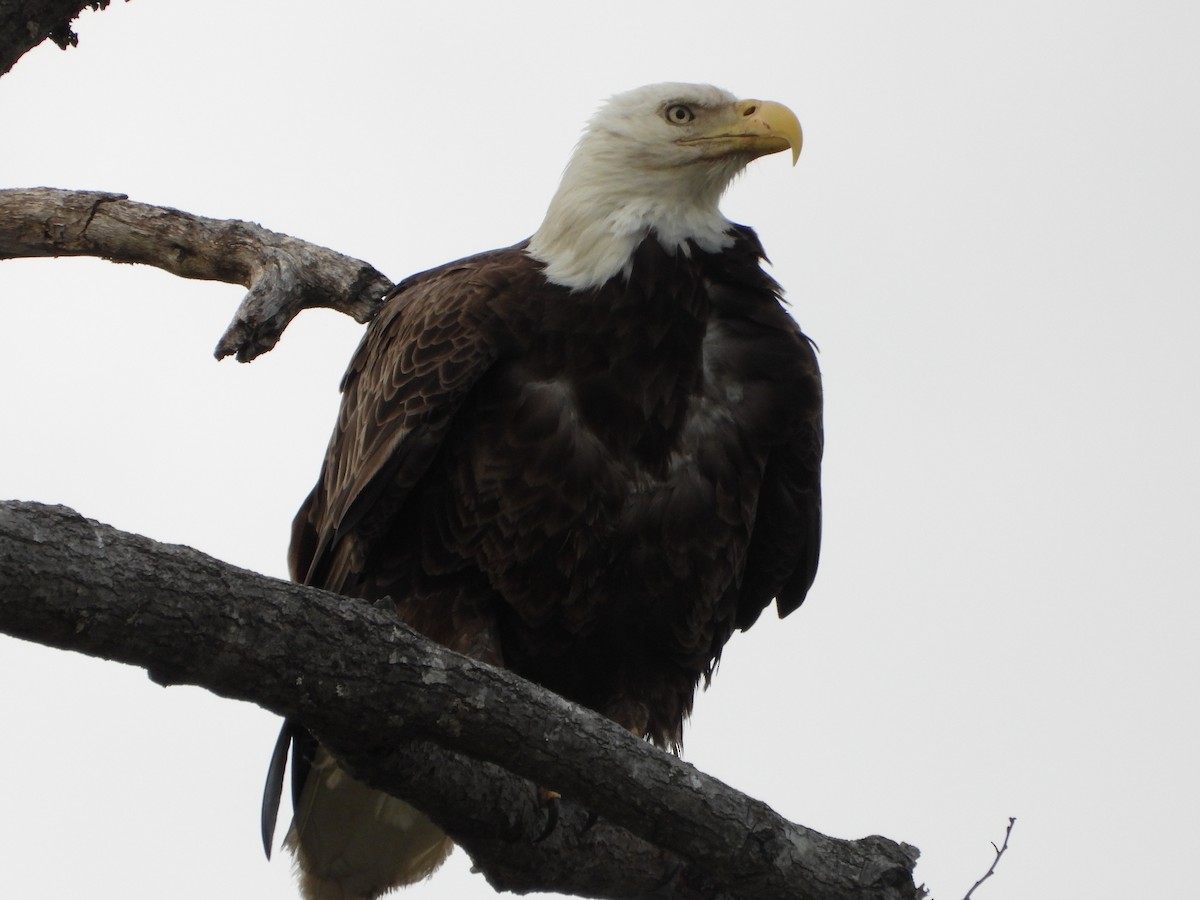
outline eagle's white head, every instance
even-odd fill
[[[730,182],[753,158],[791,148],[794,164],[801,150],[802,132],[796,116],[784,105],[768,101],[742,100],[713,86],[669,83],[643,87],[612,97],[590,121],[569,162],[543,222],[529,243],[528,254],[545,264],[548,280],[578,291],[597,286],[624,271],[638,245],[652,231],[669,250],[692,240],[702,249],[714,253],[730,243],[729,222],[719,211],[719,199]]]

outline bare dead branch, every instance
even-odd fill
[[[608,897],[644,895],[656,882],[669,881],[659,897],[802,898],[806,900],[913,900],[925,894],[911,880],[917,849],[875,836],[855,841],[837,840],[785,820],[771,809],[632,736],[607,720],[502,670],[460,656],[424,639],[368,604],[236,569],[188,548],[164,545],[101,525],[62,507],[0,502],[0,630],[29,640],[146,667],[157,682],[197,684],[223,696],[247,700],[306,723],[359,777],[422,805],[464,846],[495,886],[519,890],[563,890]],[[530,786],[522,778],[553,787],[603,818],[597,827],[584,833],[580,806],[569,805],[558,831],[542,844],[531,842],[541,823]]]
[[[971,896],[980,885],[994,874],[996,867],[1004,853],[1007,850],[1010,836],[1016,821],[1015,817],[1010,817],[1004,840],[1002,846],[997,848],[993,841],[992,845],[996,854],[995,858],[986,873],[972,886],[963,899],[964,900],[970,900]]]
[[[244,363],[271,349],[292,319],[303,309],[318,307],[337,309],[363,323],[371,318],[392,283],[369,264],[246,221],[209,219],[169,208],[134,202],[122,194],[37,188],[0,190],[0,259],[27,257],[96,256],[116,262],[148,264],[183,277],[241,284],[249,289],[215,351],[218,360],[233,354]]]

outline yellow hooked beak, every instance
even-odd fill
[[[736,153],[748,154],[753,158],[791,149],[794,166],[801,152],[803,140],[801,125],[797,117],[787,106],[773,101],[741,100],[733,105],[732,122],[727,117],[724,123],[707,132],[682,139],[679,144],[703,147],[705,157],[710,158]]]

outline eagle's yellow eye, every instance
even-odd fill
[[[694,120],[695,115],[691,108],[683,104],[672,104],[665,110],[665,117],[667,121],[673,124],[680,125],[687,124]]]

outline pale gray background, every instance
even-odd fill
[[[1019,817],[1009,856],[976,898],[1187,897],[1200,839],[1197,706],[1197,309],[1200,224],[1200,16],[1194,3],[1064,2],[287,3],[240,0],[141,0],[83,17],[78,50],[35,49],[0,81],[0,185],[107,189],[208,216],[245,218],[365,258],[393,278],[481,249],[509,244],[534,231],[583,122],[607,95],[652,81],[702,80],[795,108],[808,144],[796,170],[781,155],[756,162],[727,195],[726,213],[758,228],[801,324],[820,344],[827,388],[826,536],[820,576],[804,608],[781,624],[770,615],[730,644],[713,688],[698,700],[685,757],[806,825],[843,837],[879,832],[923,848],[918,874],[940,900],[959,899],[988,865],[1010,814]],[[290,518],[314,479],[337,405],[336,384],[361,328],[330,311],[303,314],[274,352],[249,367],[209,357],[241,290],[93,260],[0,263],[0,496],[64,503],[100,520],[281,576]],[[288,864],[263,862],[257,834],[259,788],[278,723],[269,714],[191,689],[158,689],[139,671],[4,639],[0,644],[0,858],[4,896],[27,898],[293,898]],[[460,855],[412,898],[484,898],[492,892]]]

